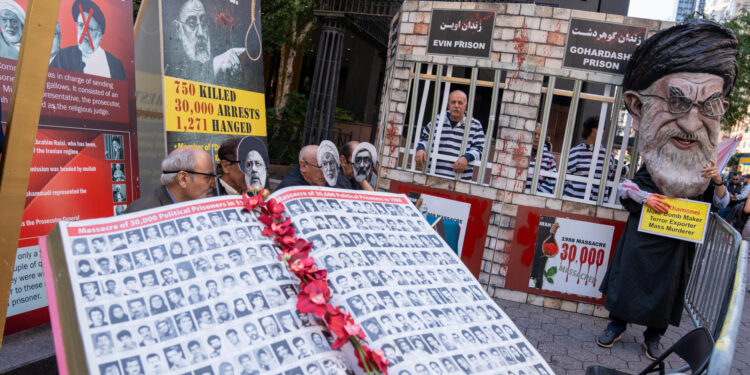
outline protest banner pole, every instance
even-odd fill
[[[0,163],[0,201],[4,205],[3,213],[0,217],[0,347],[2,344],[2,334],[4,330],[14,263],[25,203],[33,152],[47,75],[50,55],[61,0],[29,0],[23,31],[8,114],[6,141]]]

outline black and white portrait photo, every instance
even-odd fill
[[[168,0],[161,5],[164,45],[164,74],[168,76],[252,91],[263,92],[263,78],[261,57],[260,10],[260,3],[247,1],[235,2],[208,0]],[[251,24],[250,13],[255,12],[256,25]],[[255,9],[251,9],[251,4],[256,4]]]
[[[126,186],[123,184],[113,184],[112,186],[113,198],[113,202],[115,203],[119,203],[126,202],[127,198],[126,193]]]
[[[127,179],[126,178],[124,171],[124,163],[111,163],[111,180],[114,182],[123,182]]]
[[[362,142],[356,147],[351,156],[352,160],[350,161],[353,165],[354,177],[357,182],[362,182],[368,178],[373,168],[377,155],[375,147],[371,144],[367,142]]]
[[[340,168],[340,161],[338,151],[334,143],[327,140],[323,140],[318,147],[317,156],[318,164],[322,171],[325,179],[328,186],[332,187],[336,185]]]
[[[107,160],[124,160],[123,139],[123,135],[104,134],[105,158]]]
[[[260,138],[249,136],[243,137],[238,146],[237,154],[239,166],[245,177],[245,182],[247,186],[264,187],[267,179],[268,153],[266,146]]]

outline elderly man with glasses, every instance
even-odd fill
[[[135,201],[127,208],[126,213],[139,211],[150,208],[212,196],[215,188],[215,175],[211,156],[203,150],[187,147],[183,147],[173,150],[161,163],[162,173],[160,180],[162,185],[150,194],[146,195]]]
[[[684,295],[695,251],[695,243],[637,231],[644,204],[661,213],[669,212],[670,206],[663,200],[664,196],[713,202],[714,207],[725,207],[730,200],[716,166],[718,138],[721,128],[720,121],[728,105],[727,100],[739,72],[736,58],[738,41],[732,31],[716,23],[700,19],[693,19],[654,34],[637,48],[627,66],[623,84],[625,105],[633,118],[633,128],[640,132],[639,152],[645,163],[633,178],[620,185],[618,192],[622,206],[630,212],[626,225],[600,289],[606,296],[604,305],[610,313],[610,324],[597,339],[598,346],[610,347],[621,337],[628,323],[647,326],[642,345],[647,356],[653,360],[661,354],[659,343],[669,324],[678,326],[681,320]]]

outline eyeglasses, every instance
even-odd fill
[[[669,96],[668,99],[658,95],[644,94],[641,93],[642,96],[651,97],[655,97],[664,100],[668,105],[669,113],[681,115],[690,111],[694,105],[698,107],[701,114],[707,117],[717,119],[721,118],[725,112],[722,94],[717,92],[704,101],[693,100],[684,96]]]
[[[303,160],[305,163],[306,164],[313,167],[320,169],[322,167],[315,164],[311,163],[306,160]]]
[[[162,171],[163,174],[169,174],[174,173],[185,172],[189,174],[192,174],[205,176],[214,178],[218,177],[216,173],[205,173],[192,171],[182,170],[178,170],[176,171]]]
[[[205,14],[199,17],[193,16],[188,17],[185,21],[176,20],[180,23],[188,27],[191,31],[195,31],[200,25],[204,30],[208,27],[207,20]]]

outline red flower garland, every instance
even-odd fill
[[[300,290],[298,294],[297,309],[303,313],[311,313],[325,320],[329,329],[336,337],[335,342],[331,345],[332,349],[338,349],[348,342],[354,346],[359,366],[370,375],[380,372],[387,375],[387,369],[389,362],[382,350],[371,350],[366,344],[366,337],[360,326],[353,320],[350,314],[329,303],[331,295],[327,279],[327,271],[318,269],[309,253],[312,249],[312,243],[296,237],[290,218],[284,215],[285,210],[283,204],[277,202],[273,199],[267,200],[269,192],[263,189],[253,188],[254,196],[243,195],[242,200],[247,211],[260,210],[259,221],[265,225],[263,232],[264,236],[272,237],[282,251],[278,258],[287,264],[289,270],[300,279]]]

